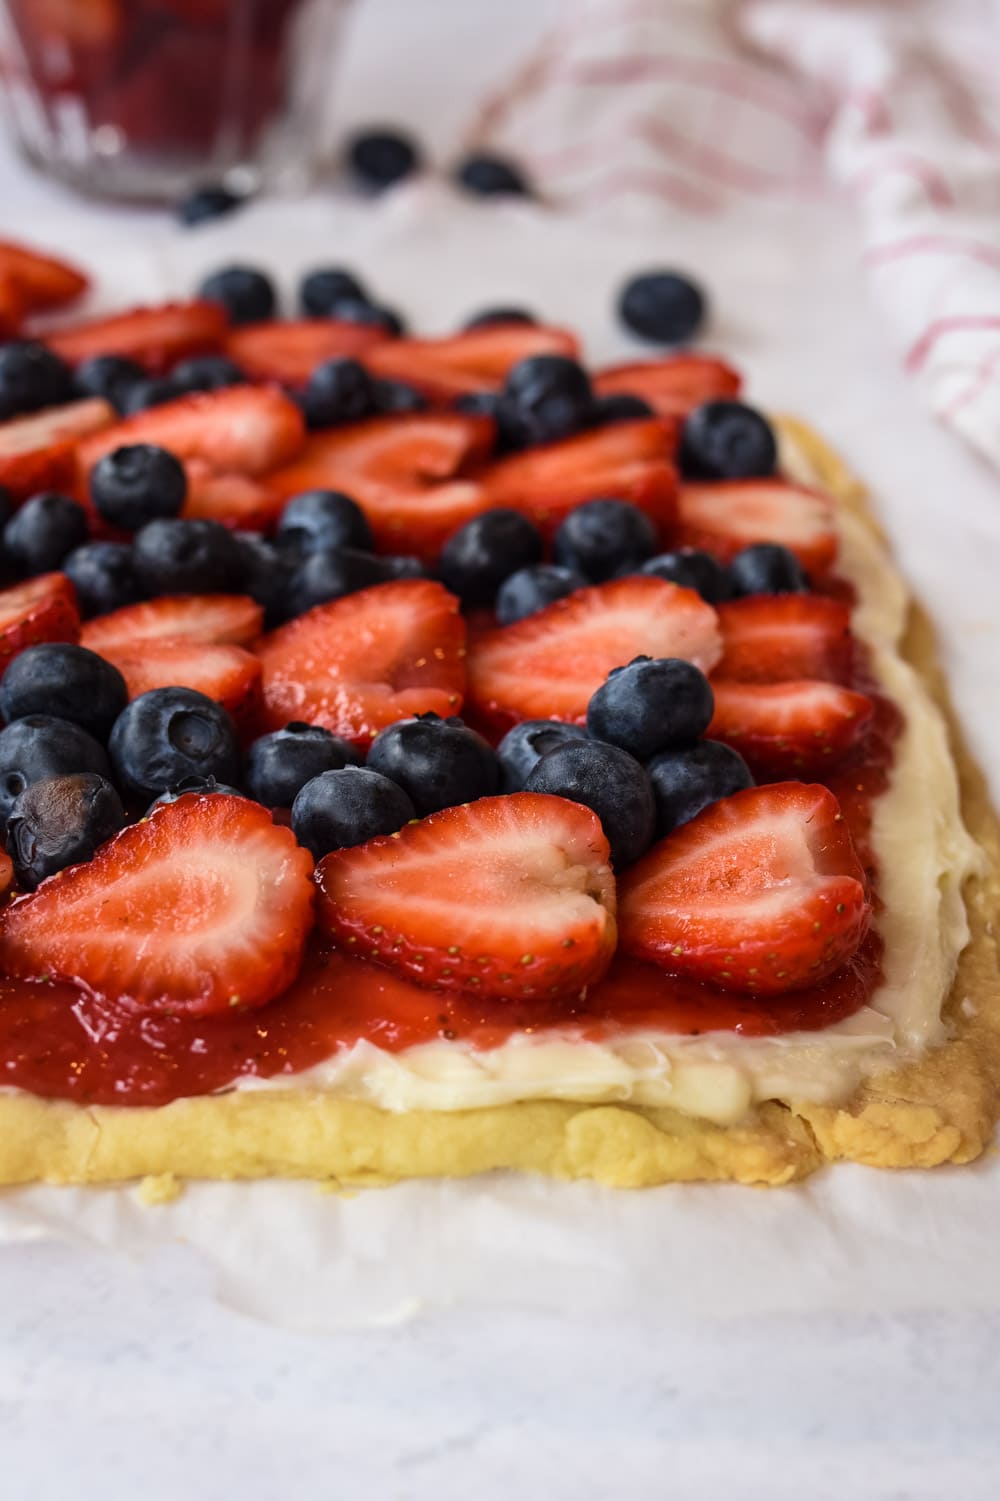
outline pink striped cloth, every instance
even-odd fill
[[[545,197],[569,208],[613,206],[619,216],[628,199],[708,217],[747,197],[814,195],[836,182],[855,205],[864,246],[863,259],[900,342],[906,368],[921,378],[932,410],[1000,466],[1000,0],[562,0],[566,14],[524,69],[485,103],[472,131],[473,140],[525,160]]]

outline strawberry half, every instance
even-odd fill
[[[751,683],[779,682],[806,678],[834,682],[843,681],[850,671],[852,652],[849,608],[842,602],[814,594],[756,595],[722,603],[717,607],[723,642],[723,655],[715,670],[716,677]]]
[[[707,734],[730,745],[742,754],[756,774],[768,776],[819,775],[842,760],[862,739],[873,717],[873,702],[865,695],[829,682],[804,680],[772,683],[742,683],[712,680],[716,708]]]
[[[125,679],[130,699],[156,688],[178,686],[194,689],[217,701],[228,711],[243,734],[251,732],[257,727],[261,702],[261,667],[256,655],[239,646],[178,640],[146,640],[129,649],[104,649],[101,654],[118,668]]]
[[[327,855],[319,866],[319,923],[339,941],[427,986],[500,999],[574,997],[601,978],[611,960],[616,940],[614,877],[610,870],[608,844],[596,815],[579,804],[544,794],[519,793],[452,807],[404,827],[399,833]]]
[[[9,279],[16,289],[24,308],[31,311],[41,311],[62,306],[78,298],[88,288],[89,280],[85,274],[70,264],[9,241],[0,241],[0,278]]]
[[[218,473],[202,460],[191,459],[184,464],[189,484],[181,516],[216,521],[232,529],[256,531],[267,531],[277,523],[286,503],[286,498],[275,493],[266,483],[247,475],[235,473]]]
[[[112,406],[102,398],[89,398],[0,423],[0,485],[17,501],[48,489],[64,490],[73,486],[75,446],[78,440],[110,426],[117,420]]]
[[[261,635],[263,620],[263,609],[247,595],[190,595],[165,597],[124,607],[86,622],[80,633],[81,644],[101,655],[132,651],[145,642],[182,641],[206,644],[250,645]]]
[[[709,551],[725,562],[745,546],[763,542],[777,543],[790,549],[810,574],[821,574],[830,568],[837,555],[837,539],[831,504],[824,495],[777,478],[706,483],[682,483],[679,496],[677,541],[681,544]]]
[[[126,313],[94,319],[46,335],[46,343],[72,366],[99,354],[114,354],[135,360],[151,372],[161,372],[186,356],[217,350],[222,344],[228,324],[224,310],[216,303],[195,301],[134,309]]]
[[[304,386],[317,366],[331,359],[358,356],[386,338],[385,332],[377,327],[344,321],[317,319],[286,322],[269,322],[245,326],[230,330],[225,339],[225,352],[252,380],[273,381],[292,387]]]
[[[738,397],[742,384],[741,376],[735,369],[719,359],[705,355],[684,354],[660,359],[616,365],[597,371],[592,378],[597,395],[628,393],[641,397],[663,418],[682,418],[696,407],[710,400]]]
[[[668,428],[658,418],[617,423],[555,443],[544,445],[499,460],[486,471],[482,480],[492,505],[517,509],[530,517],[549,537],[569,512],[588,499],[613,498],[628,501],[645,511],[665,533],[671,529],[676,515],[677,475],[669,460],[671,445]]]
[[[0,900],[5,900],[12,891],[14,884],[14,873],[12,860],[5,852],[0,852]]]
[[[447,402],[464,393],[495,388],[501,384],[512,367],[526,358],[547,353],[577,357],[580,347],[575,336],[566,330],[535,325],[499,324],[477,328],[442,338],[410,338],[387,340],[366,352],[364,363],[375,376],[404,381],[435,401]]]
[[[402,718],[432,710],[444,717],[460,713],[465,683],[465,628],[456,599],[438,583],[422,579],[384,583],[314,608],[264,637],[257,647],[263,670],[264,729],[276,730],[297,719],[320,725],[362,747],[367,745],[379,730]]]
[[[14,281],[0,271],[0,339],[7,340],[17,337],[21,329],[25,310],[24,301]]]
[[[263,807],[233,795],[187,796],[163,806],[101,847],[90,862],[65,869],[4,911],[0,925],[0,963],[5,974],[25,978],[53,975],[81,983],[99,994],[145,1009],[208,1015],[261,1006],[290,985],[299,968],[303,946],[313,922],[312,859],[288,829],[277,826]]]
[[[501,732],[519,720],[551,718],[584,723],[589,700],[614,667],[625,665],[638,655],[685,658],[707,672],[722,650],[715,611],[693,591],[656,578],[633,576],[580,590],[515,624],[484,633],[471,647],[468,666],[470,702],[487,726]]]
[[[851,959],[867,931],[871,913],[862,870],[836,799],[825,787],[788,782],[747,789],[714,804],[658,844],[624,874],[619,884],[621,949],[670,971],[723,988],[768,996],[818,984]]]
[[[301,448],[306,434],[300,408],[277,389],[240,385],[205,393],[192,394],[133,415],[80,445],[77,456],[81,473],[85,476],[104,455],[123,445],[149,443],[164,447],[183,461],[199,460],[216,471],[254,476],[290,461]]]
[[[42,575],[0,591],[0,677],[15,656],[28,646],[45,642],[77,642],[80,638],[80,620],[74,591],[66,575],[57,572]]]

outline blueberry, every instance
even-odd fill
[[[618,309],[621,319],[630,330],[645,340],[669,345],[686,343],[696,335],[704,320],[706,309],[705,297],[701,289],[688,277],[672,271],[651,271],[633,277],[625,285],[620,294]]]
[[[421,167],[420,154],[415,142],[409,136],[392,129],[362,131],[354,136],[348,147],[348,162],[356,178],[366,187],[374,191],[381,191],[408,177]]]
[[[655,416],[654,408],[642,397],[628,392],[614,392],[595,397],[592,419],[595,426],[602,426],[621,421],[643,419]]]
[[[534,442],[556,441],[574,434],[589,426],[593,405],[593,394],[588,374],[577,361],[565,355],[544,354],[531,356],[517,363],[507,375],[503,392],[515,405]]]
[[[228,785],[238,784],[240,773],[239,739],[227,710],[207,696],[190,688],[166,687],[148,691],[130,702],[116,721],[109,740],[109,751],[118,785],[130,793],[148,799],[172,787],[188,776],[212,777]]]
[[[682,548],[676,551],[657,554],[643,563],[639,571],[643,574],[663,579],[694,590],[709,603],[714,605],[728,599],[732,593],[727,571],[711,554],[697,549]]]
[[[765,417],[753,408],[735,400],[720,399],[708,402],[691,411],[682,424],[678,460],[682,474],[690,478],[717,480],[768,476],[774,473],[777,461],[777,446],[773,431]]]
[[[361,765],[362,757],[349,743],[322,727],[301,722],[291,722],[281,730],[262,736],[253,742],[246,755],[245,778],[248,791],[255,800],[271,808],[290,808],[299,792],[307,782],[327,771],[339,770],[348,765]]]
[[[420,559],[414,556],[406,555],[380,555],[379,560],[385,572],[386,581],[408,579],[424,578],[428,576],[427,571]]]
[[[420,817],[441,809],[495,794],[499,789],[500,767],[496,752],[481,736],[457,718],[443,719],[432,712],[394,723],[376,735],[368,754],[368,768],[389,778],[404,790]]]
[[[307,782],[295,798],[291,812],[292,827],[298,841],[318,859],[335,849],[359,845],[376,836],[395,833],[415,817],[415,810],[405,792],[392,781],[370,769],[349,766],[339,770],[327,771]]]
[[[124,416],[134,415],[174,400],[180,393],[170,377],[150,377],[135,382],[122,390],[118,406]]]
[[[274,285],[270,278],[258,269],[243,265],[233,265],[218,270],[203,280],[198,290],[202,299],[219,304],[224,308],[231,324],[239,325],[264,321],[273,317],[277,301]]]
[[[703,740],[688,748],[661,751],[649,761],[647,768],[655,796],[657,812],[657,837],[663,837],[690,820],[712,803],[753,785],[753,778],[743,758],[726,744],[712,740]]]
[[[14,505],[10,492],[4,487],[0,485],[0,529],[4,527],[14,513]]]
[[[591,808],[599,818],[610,846],[612,863],[619,869],[634,862],[652,843],[655,831],[656,809],[650,778],[640,763],[619,747],[581,739],[558,746],[543,755],[526,779],[525,790],[561,796]]]
[[[209,392],[245,383],[245,376],[239,367],[228,357],[218,354],[207,354],[189,358],[176,364],[170,372],[170,382],[178,394]]]
[[[240,552],[231,532],[218,522],[202,519],[152,520],[135,535],[134,558],[136,570],[142,583],[151,594],[188,594],[226,592],[236,585],[240,571]]]
[[[501,790],[507,793],[522,790],[529,776],[544,755],[560,746],[589,738],[585,726],[551,720],[528,720],[516,724],[500,741],[497,752],[501,768]]]
[[[424,411],[428,409],[429,403],[426,397],[419,391],[406,383],[394,380],[373,380],[372,385],[375,411],[384,414]]]
[[[236,586],[240,592],[248,595],[264,608],[264,624],[270,629],[287,619],[290,600],[289,585],[296,563],[257,533],[238,533],[233,536],[238,556],[238,579]]]
[[[498,306],[484,309],[468,318],[463,327],[468,330],[499,325],[536,325],[539,321],[534,314],[519,306]]]
[[[91,859],[98,847],[124,827],[125,813],[117,792],[103,776],[90,772],[55,777],[29,786],[17,797],[7,824],[6,847],[12,859],[18,886],[23,890],[32,891],[45,879],[68,867]]]
[[[692,663],[676,658],[649,659],[641,656],[628,665],[615,671],[589,700],[586,727],[591,737],[620,747],[644,762],[661,750],[693,744],[707,729],[714,713],[714,696],[706,676]]]
[[[374,541],[369,524],[361,508],[347,495],[333,490],[310,490],[294,496],[285,507],[275,533],[275,543],[282,552],[300,558],[319,550],[347,547],[362,551],[374,551]]]
[[[375,397],[370,376],[359,362],[351,358],[339,358],[324,362],[315,369],[309,379],[302,397],[302,406],[307,424],[312,430],[360,420],[375,411]]]
[[[68,554],[83,543],[88,532],[86,514],[79,504],[68,497],[53,493],[45,493],[29,499],[12,516],[3,529],[3,542],[6,553],[12,564],[24,575],[35,575],[59,569]]]
[[[371,303],[367,299],[345,298],[334,305],[329,315],[332,319],[380,328],[393,337],[401,336],[405,330],[404,320],[397,311],[383,305]]]
[[[63,403],[71,398],[73,391],[73,379],[69,367],[42,343],[31,341],[13,341],[0,345],[0,420]]]
[[[125,399],[132,386],[146,379],[146,370],[135,361],[118,355],[98,355],[84,361],[76,368],[74,377],[76,389],[81,395],[106,399],[120,412],[124,410]]]
[[[455,172],[455,180],[466,191],[478,197],[490,197],[511,195],[530,196],[531,190],[526,177],[515,164],[501,157],[487,153],[475,153],[468,156],[459,164]]]
[[[529,616],[586,585],[587,580],[575,570],[555,565],[539,564],[520,569],[505,579],[497,594],[495,606],[497,617],[501,625],[508,625]]]
[[[577,571],[593,582],[604,581],[618,574],[635,571],[658,547],[658,534],[655,525],[645,513],[630,503],[608,499],[596,499],[582,504],[566,516],[555,534],[553,555],[558,564]]]
[[[11,662],[0,682],[0,714],[8,722],[34,714],[49,714],[76,724],[101,741],[106,740],[115,721],[129,700],[126,683],[118,669],[99,655],[80,646],[66,643],[40,643],[26,648]]]
[[[110,780],[111,772],[108,757],[102,745],[77,724],[45,714],[35,714],[10,722],[0,733],[0,823],[9,817],[16,799],[26,787],[55,777],[82,772],[93,772]]]
[[[349,548],[332,548],[311,552],[295,569],[289,582],[287,597],[293,613],[298,614],[314,607],[387,581],[391,576],[381,559],[369,553]]]
[[[191,227],[228,215],[240,208],[246,200],[246,195],[236,193],[219,184],[206,184],[194,189],[176,205],[176,216],[183,225]]]
[[[756,594],[779,594],[809,592],[808,576],[797,557],[790,549],[777,544],[759,543],[744,548],[731,559],[729,566],[729,578],[733,594],[739,597]]]
[[[514,572],[539,562],[543,548],[540,533],[528,518],[513,510],[498,507],[473,518],[450,537],[441,550],[438,567],[441,581],[467,605],[492,605],[499,585]]]
[[[146,598],[146,592],[139,579],[131,546],[120,542],[96,541],[77,548],[64,560],[63,568],[73,584],[81,614],[85,617],[106,613]]]
[[[498,391],[483,390],[465,393],[456,398],[453,404],[454,410],[470,414],[490,417],[496,423],[496,437],[495,448],[498,453],[519,451],[535,441],[533,426],[509,397]]]
[[[200,796],[218,794],[243,797],[243,793],[237,788],[218,782],[214,776],[193,775],[185,777],[153,799],[146,811],[147,815],[156,807],[178,801],[182,797],[193,793]]]
[[[183,465],[171,452],[150,444],[134,444],[117,448],[100,459],[90,472],[89,485],[91,497],[99,514],[114,526],[133,532],[151,521],[177,517],[182,508],[187,494],[187,480]]]
[[[351,273],[341,268],[323,267],[307,273],[302,279],[299,293],[301,310],[306,317],[320,318],[333,316],[336,305],[345,301],[369,302],[368,294],[359,280]]]

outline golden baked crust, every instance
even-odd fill
[[[925,1167],[974,1159],[987,1146],[1000,1110],[1000,957],[992,926],[1000,907],[1000,831],[985,788],[953,722],[927,619],[914,608],[902,654],[917,668],[947,717],[961,783],[963,817],[988,857],[986,872],[971,878],[965,891],[971,935],[943,1010],[952,1038],[914,1063],[873,1077],[842,1107],[777,1102],[761,1105],[744,1125],[722,1127],[666,1109],[537,1101],[464,1111],[391,1113],[369,1105],[306,1090],[247,1092],[180,1100],[162,1108],[84,1107],[13,1092],[0,1095],[0,1183],[49,1182],[97,1183],[155,1175],[184,1178],[302,1177],[363,1186],[422,1176],[463,1176],[498,1168],[540,1172],[559,1178],[590,1178],[612,1186],[637,1187],[673,1181],[722,1180],[775,1185],[803,1178],[827,1161],[846,1159],[884,1167]],[[827,446],[797,419],[782,418],[782,434],[806,455],[821,484],[875,526],[865,508],[862,487]]]

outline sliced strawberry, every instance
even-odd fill
[[[46,343],[69,363],[75,365],[95,355],[114,354],[135,360],[153,372],[162,371],[186,356],[213,351],[221,347],[227,328],[227,317],[219,304],[195,301],[134,309],[126,313],[98,318],[46,335]]]
[[[192,394],[140,412],[80,445],[78,456],[80,469],[85,475],[106,454],[123,445],[149,442],[168,449],[182,460],[198,459],[216,471],[255,476],[293,459],[305,440],[305,428],[299,407],[277,389],[239,385],[205,393]]]
[[[109,426],[117,420],[114,410],[103,398],[89,398],[0,423],[0,484],[16,500],[24,499],[43,490],[72,488],[74,473],[74,449],[79,439]]]
[[[614,667],[626,664],[639,655],[685,658],[707,671],[719,657],[721,644],[715,611],[693,591],[655,578],[633,576],[578,591],[519,622],[486,633],[476,641],[468,656],[469,700],[487,727],[500,732],[519,720],[552,718],[583,723],[590,698]]]
[[[675,472],[669,460],[671,445],[668,430],[661,420],[651,419],[618,423],[553,444],[543,445],[500,460],[488,468],[482,479],[493,505],[515,508],[530,516],[546,535],[551,535],[569,512],[592,498],[614,498],[629,501],[644,510],[666,534],[675,520],[677,486]]]
[[[825,787],[789,782],[747,789],[714,804],[655,846],[622,877],[619,885],[622,950],[676,973],[729,989],[770,996],[818,984],[849,960],[865,935],[871,915],[860,864],[836,799]]]
[[[709,356],[689,353],[659,359],[618,365],[597,371],[593,378],[594,390],[600,395],[628,393],[641,397],[663,418],[682,418],[694,408],[710,400],[738,396],[742,385],[741,375],[725,362]]]
[[[124,607],[86,622],[81,631],[81,644],[102,655],[133,651],[139,643],[162,641],[183,641],[206,644],[250,645],[261,635],[264,611],[250,597],[239,595],[192,595],[165,597]]]
[[[39,311],[62,306],[76,299],[88,288],[89,280],[85,274],[70,264],[9,241],[0,241],[0,278],[9,278],[16,288],[25,308],[31,311]]]
[[[837,600],[813,594],[754,595],[717,606],[723,641],[723,655],[716,668],[716,676],[743,682],[778,682],[807,678],[836,682],[845,680],[850,669],[852,650],[849,607]]]
[[[14,339],[20,333],[25,311],[24,300],[15,282],[11,277],[0,272],[0,340]]]
[[[438,583],[423,579],[385,583],[314,608],[262,639],[257,649],[263,667],[264,727],[274,731],[297,719],[323,726],[361,746],[366,746],[379,730],[403,717],[432,711],[444,716],[460,713],[465,681],[465,629],[456,599]]]
[[[73,587],[63,573],[48,573],[0,591],[0,677],[17,654],[28,646],[44,642],[77,642],[80,637],[80,621]]]
[[[487,453],[493,439],[493,424],[489,419],[449,412],[386,416],[311,436],[295,463],[267,475],[266,484],[285,498],[312,488],[330,488],[345,491],[363,508],[381,551],[415,554],[433,561],[446,537],[492,503],[479,483],[457,477]]]
[[[286,322],[269,322],[230,329],[225,341],[225,351],[251,379],[277,382],[292,387],[304,386],[317,366],[331,359],[358,356],[387,337],[382,329],[361,323],[323,319]]]
[[[831,504],[822,494],[780,479],[759,479],[755,480],[681,484],[679,499],[678,541],[683,545],[709,550],[725,562],[745,546],[763,542],[778,543],[792,550],[809,573],[820,574],[829,569],[837,555],[837,539]]]
[[[14,883],[13,863],[9,855],[4,852],[0,852],[0,900],[5,900],[11,893]]]
[[[428,986],[503,999],[573,997],[601,978],[616,948],[615,883],[610,869],[608,844],[596,815],[581,805],[548,795],[519,793],[452,807],[358,847],[336,851],[321,861],[319,922],[336,939]]]
[[[770,776],[819,775],[842,760],[863,737],[872,719],[873,702],[865,695],[829,682],[805,680],[770,683],[744,683],[713,680],[715,711],[708,731],[709,737],[724,741],[742,754],[756,774]]]
[[[418,389],[432,400],[446,402],[466,392],[491,389],[500,385],[511,368],[523,359],[542,354],[579,355],[579,345],[575,335],[563,329],[514,323],[485,326],[442,338],[411,338],[387,340],[366,352],[364,363],[376,376],[402,381]]]
[[[45,974],[78,981],[99,994],[145,1009],[207,1015],[263,1005],[288,986],[298,971],[304,943],[313,922],[312,859],[288,829],[275,825],[268,811],[244,798],[217,793],[209,796],[190,795],[164,805],[102,846],[90,862],[65,869],[4,911],[0,928],[0,964],[6,974],[30,979]]]
[[[242,732],[252,731],[258,723],[261,700],[261,667],[256,655],[239,646],[178,640],[145,640],[130,648],[104,649],[101,654],[115,665],[125,678],[130,699],[155,688],[179,686],[194,689],[217,701],[228,711]]]
[[[192,459],[185,463],[188,485],[182,516],[216,521],[232,529],[255,531],[268,531],[279,519],[287,499],[275,493],[266,483],[247,475],[232,473],[218,473],[202,460]]]

